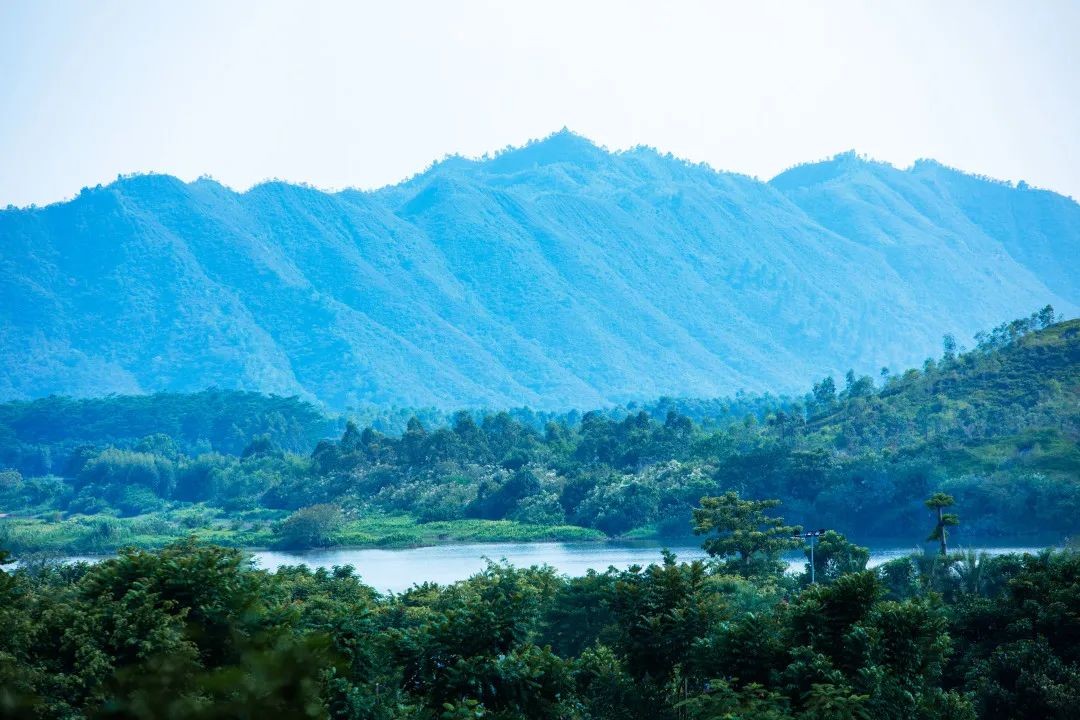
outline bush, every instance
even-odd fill
[[[318,504],[299,509],[282,522],[276,529],[281,547],[301,549],[299,548],[322,547],[333,544],[333,536],[341,527],[345,519],[340,506],[332,504]]]
[[[526,498],[519,502],[518,507],[511,516],[511,519],[525,523],[541,525],[560,525],[565,523],[565,516],[557,495],[553,493],[545,493]]]
[[[111,507],[104,499],[94,494],[90,488],[84,488],[68,505],[67,509],[69,513],[78,514],[93,515],[110,511]]]
[[[159,510],[163,507],[164,503],[151,489],[141,486],[129,486],[122,489],[114,501],[114,505],[124,515],[128,516],[145,514]]]

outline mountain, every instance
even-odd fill
[[[568,131],[485,160],[449,158],[401,184],[372,192],[320,190],[271,181],[240,194],[206,178],[188,184],[166,175],[135,176],[83,191],[69,203],[0,211],[0,399],[197,390],[212,386],[300,396],[338,409],[354,405],[591,407],[660,395],[715,396],[738,390],[803,390],[807,378],[845,371],[909,366],[938,351],[944,332],[961,338],[1048,303],[1070,317],[1080,310],[1080,276],[1070,270],[1080,253],[1080,205],[1055,193],[974,177],[926,161],[904,171],[849,154],[786,171],[769,183],[688,163],[645,147],[613,154]]]

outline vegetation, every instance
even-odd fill
[[[937,513],[937,521],[935,527],[928,540],[940,542],[940,553],[943,557],[948,554],[947,547],[948,527],[959,525],[959,518],[955,513],[943,513],[944,508],[954,505],[955,501],[953,497],[947,494],[938,492],[925,501],[925,505]]]
[[[940,357],[897,376],[822,378],[804,398],[736,398],[731,401],[662,400],[652,406],[563,416],[461,411],[431,426],[413,415],[398,434],[323,417],[298,400],[218,392],[80,401],[57,398],[0,407],[0,548],[16,551],[21,567],[0,576],[0,716],[24,718],[252,718],[665,720],[1069,718],[1080,702],[1080,557],[1073,551],[995,557],[947,551],[951,529],[1019,536],[1036,516],[1042,532],[1075,533],[1080,515],[1080,321],[1056,323],[1050,308],[982,335],[978,348],[963,352],[947,337]],[[684,564],[667,551],[658,563],[565,578],[544,567],[521,569],[498,563],[453,586],[418,585],[399,595],[379,595],[350,568],[257,570],[238,548],[255,546],[402,545],[468,540],[682,536],[701,534],[710,559]],[[904,536],[931,523],[941,552],[904,557],[868,571],[868,550],[847,540]],[[809,522],[825,531],[802,574],[785,574],[780,554],[801,545],[794,537]],[[38,551],[120,553],[99,563],[52,564],[33,556]],[[773,514],[782,501],[791,523]]]
[[[1071,718],[1080,699],[1080,553],[1065,551],[1019,556],[913,555],[867,572],[865,552],[834,532],[822,539],[817,585],[800,576],[783,575],[775,563],[746,564],[719,559],[681,563],[667,551],[659,563],[565,578],[547,567],[517,568],[492,562],[478,575],[452,585],[419,584],[399,595],[381,595],[362,584],[352,566],[313,571],[301,565],[268,572],[255,569],[238,550],[186,541],[155,551],[132,549],[93,565],[28,564],[0,578],[0,716],[27,718],[295,718],[449,720],[459,718],[613,720],[760,720],[885,718],[931,720]],[[776,505],[707,497],[699,517],[737,538],[753,534],[763,525],[761,511]],[[773,517],[763,524],[779,532],[785,521]]]
[[[52,547],[94,552],[133,542],[155,547],[190,534],[229,545],[407,544],[472,536],[689,537],[691,511],[701,498],[737,493],[743,502],[780,498],[792,523],[827,528],[869,539],[899,539],[910,527],[927,526],[927,496],[951,497],[964,508],[966,537],[1059,541],[1080,529],[1080,320],[1056,323],[1051,308],[981,335],[979,347],[962,353],[948,337],[941,357],[902,374],[884,374],[879,381],[849,373],[841,387],[827,377],[802,399],[664,400],[635,412],[590,412],[577,416],[544,416],[528,412],[455,412],[446,426],[428,426],[414,416],[397,436],[347,421],[338,440],[319,440],[308,455],[294,450],[316,428],[335,425],[297,401],[209,392],[194,396],[164,396],[135,403],[128,398],[13,404],[0,409],[0,457],[7,458],[0,484],[0,536],[20,552]],[[933,536],[943,548],[954,517],[943,512]],[[313,523],[330,505],[341,509],[338,521]],[[236,423],[227,424],[229,407],[242,408]],[[133,429],[154,431],[135,438]],[[740,419],[732,409],[752,411]]]
[[[724,569],[745,578],[781,571],[780,556],[784,550],[800,547],[801,541],[792,538],[802,531],[800,527],[784,525],[782,519],[767,515],[765,511],[780,505],[780,500],[741,500],[736,492],[729,492],[719,497],[704,497],[699,508],[693,511],[694,529],[697,534],[710,534],[716,530],[717,536],[706,539],[702,547],[712,556],[726,558]]]
[[[78,516],[61,520],[34,518],[7,518],[0,526],[0,543],[21,557],[37,555],[106,554],[130,546],[161,548],[180,538],[189,537],[227,547],[246,548],[278,547],[296,549],[324,544],[394,548],[465,542],[595,541],[606,537],[598,530],[566,525],[537,525],[504,520],[465,519],[419,523],[411,516],[372,515],[359,518],[348,517],[325,539],[304,544],[285,530],[290,514],[285,511],[259,510],[237,513],[201,506],[193,506],[177,510],[157,512],[128,518],[108,515]]]
[[[339,424],[322,415],[315,407],[296,398],[285,398],[249,392],[212,389],[192,394],[166,393],[83,399],[53,396],[36,400],[0,403],[0,466],[17,468],[25,475],[64,474],[66,463],[86,452],[87,448],[112,445],[133,450],[153,450],[162,455],[220,453],[238,456],[255,437],[266,436],[274,446],[290,452],[305,452],[327,433],[339,432]]]

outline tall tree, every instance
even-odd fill
[[[706,539],[702,546],[711,556],[726,558],[726,567],[745,577],[784,571],[778,557],[785,550],[800,547],[802,540],[792,537],[803,530],[800,526],[786,526],[782,517],[769,516],[766,511],[781,505],[780,500],[742,500],[736,492],[731,491],[717,497],[702,497],[699,508],[693,510],[694,534],[708,534],[715,531],[718,535]]]
[[[954,505],[955,501],[952,496],[939,491],[925,501],[925,505],[932,510],[936,510],[937,516],[937,523],[932,533],[927,539],[931,541],[937,540],[940,544],[940,555],[947,556],[947,528],[959,525],[958,515],[951,513],[945,513],[944,509]]]

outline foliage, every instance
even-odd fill
[[[780,554],[787,549],[799,547],[802,541],[792,537],[801,532],[801,527],[784,525],[782,518],[769,516],[764,512],[781,504],[776,500],[755,501],[741,500],[735,492],[727,492],[723,496],[702,498],[701,507],[693,511],[696,534],[710,534],[716,530],[717,536],[706,539],[703,546],[711,556],[725,558],[727,567],[744,577],[781,572],[784,566],[779,559]]]
[[[401,720],[448,718],[566,718],[664,720],[687,718],[975,720],[979,718],[1070,718],[1080,698],[1080,555],[1067,551],[985,559],[983,582],[971,587],[952,574],[940,574],[902,598],[891,598],[879,572],[845,572],[812,587],[769,576],[747,580],[729,575],[722,561],[682,563],[667,553],[659,563],[565,579],[546,567],[521,569],[493,562],[473,577],[449,586],[417,585],[402,594],[382,596],[364,585],[351,567],[312,571],[300,565],[270,573],[253,568],[239,551],[186,541],[155,551],[128,550],[95,565],[30,564],[0,576],[0,711],[6,716],[35,718],[323,718]]]
[[[937,521],[934,529],[927,539],[931,541],[938,541],[940,545],[941,556],[947,556],[947,541],[948,533],[947,528],[959,525],[959,517],[954,513],[944,513],[943,509],[954,505],[955,501],[953,497],[945,493],[937,492],[924,502],[925,506],[937,512]]]
[[[20,551],[32,549],[35,536],[55,548],[61,535],[77,535],[89,549],[90,528],[101,528],[98,547],[117,547],[115,528],[133,527],[129,520],[155,527],[128,540],[142,543],[167,525],[175,539],[198,529],[209,539],[263,545],[276,541],[266,525],[304,507],[338,504],[349,519],[339,532],[324,534],[317,542],[405,544],[439,539],[435,527],[487,527],[493,534],[535,534],[536,525],[582,537],[687,538],[693,529],[687,519],[701,498],[737,493],[744,503],[778,497],[791,526],[825,527],[860,538],[895,539],[898,528],[928,525],[925,498],[940,492],[964,508],[963,528],[943,509],[936,540],[1000,537],[1050,543],[1080,531],[1080,320],[1047,325],[1052,309],[998,329],[974,351],[952,350],[924,369],[887,376],[878,387],[853,375],[841,387],[823,380],[801,401],[739,396],[730,402],[663,399],[649,406],[566,414],[470,411],[432,417],[439,425],[411,416],[398,436],[348,421],[338,440],[320,439],[308,455],[295,452],[304,433],[321,426],[295,401],[210,391],[193,397],[161,396],[136,403],[126,398],[63,402],[59,399],[0,406],[0,461],[0,504],[8,534],[19,534]],[[367,532],[379,518],[409,516],[409,526],[396,535]],[[204,525],[177,523],[170,518],[203,505],[219,514]],[[246,535],[232,537],[228,519],[240,522]],[[41,521],[35,533],[27,535],[30,520]],[[235,433],[225,420],[236,410]],[[253,513],[269,513],[260,521],[247,521]],[[147,411],[148,419],[129,417],[135,411]],[[215,419],[208,427],[200,411]]]
[[[869,548],[859,546],[850,542],[841,534],[833,530],[827,530],[824,534],[816,538],[813,556],[815,582],[829,584],[845,574],[863,572],[869,560]],[[804,583],[809,581],[811,576],[808,563],[807,570],[801,578]],[[809,564],[811,553],[809,546],[804,551]]]
[[[282,522],[275,532],[281,537],[280,544],[287,548],[306,548],[326,546],[333,543],[334,534],[340,529],[344,522],[344,517],[339,506],[331,504],[320,504],[299,509]]]

